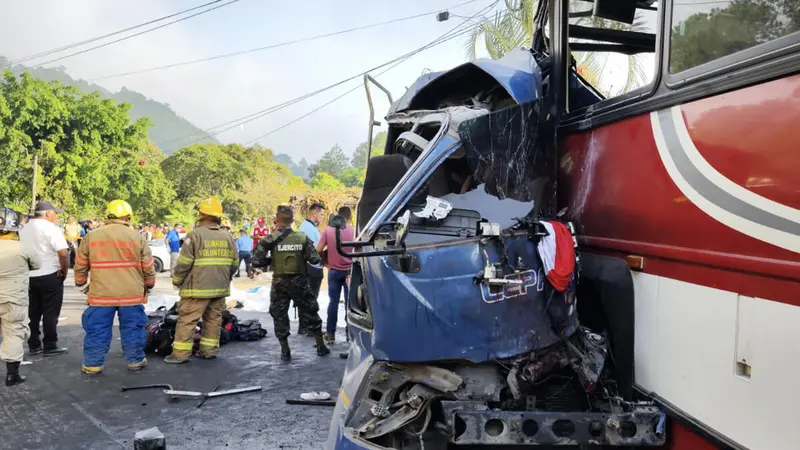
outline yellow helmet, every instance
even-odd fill
[[[108,203],[106,210],[106,216],[110,218],[117,218],[132,217],[133,213],[132,209],[129,203],[123,200],[118,199],[112,201]]]
[[[199,212],[205,215],[217,217],[223,217],[223,210],[221,202],[215,198],[212,197],[207,199],[203,200],[198,204],[198,208]]]
[[[223,227],[232,228],[232,224],[229,218],[225,217],[223,217],[221,223],[221,227]]]

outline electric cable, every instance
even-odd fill
[[[242,55],[321,39],[391,24],[428,16],[437,12],[462,7],[480,0],[469,0],[469,1],[435,10],[391,20],[366,25],[308,37],[292,40],[255,48],[228,53],[187,61],[142,69],[108,75],[98,77],[87,80],[89,81],[97,81],[145,73],[179,67]]]
[[[273,129],[266,133],[248,141],[243,145],[247,146],[252,144],[259,140],[285,128],[315,113],[338,100],[360,88],[360,84],[310,111],[278,127]],[[437,42],[444,37],[444,35],[432,42],[414,52],[410,55],[405,56],[402,60],[398,61],[393,65],[377,74],[376,77],[381,75],[392,69],[414,55],[431,47],[448,41],[467,34],[472,31],[469,29],[464,29],[441,41]],[[468,18],[454,29],[448,31],[445,35],[449,33],[471,21],[472,18]],[[495,3],[490,6],[494,6]]]
[[[241,0],[230,0],[225,3],[213,7],[193,14],[185,17],[180,18],[152,28],[105,43],[69,54],[41,63],[34,64],[37,67],[66,59],[75,56],[112,45],[159,29],[164,28],[170,25],[190,19],[240,1]]]
[[[287,101],[229,121],[206,129],[200,132],[168,140],[166,143],[190,139],[194,139],[188,145],[196,143],[258,119],[282,109],[363,76],[364,74],[407,59],[422,51],[468,33],[469,29],[456,31],[467,23],[466,20],[429,43],[412,51],[391,60],[319,89]],[[499,2],[496,1],[478,11],[475,15],[481,14],[493,8]],[[223,128],[216,131],[211,131],[218,128]],[[454,33],[452,36],[447,36]]]
[[[103,39],[130,31],[180,15],[208,6],[223,1],[221,0],[214,0],[207,3],[174,13],[114,32],[70,44],[60,47],[44,51],[31,55],[25,56],[9,62],[11,64],[16,64],[66,50],[77,47]]]

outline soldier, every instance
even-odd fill
[[[86,293],[88,306],[83,312],[82,323],[84,330],[84,361],[81,371],[88,375],[96,375],[103,371],[105,359],[111,344],[114,318],[118,316],[122,347],[129,371],[141,371],[147,363],[144,350],[147,339],[146,327],[148,319],[143,307],[147,300],[147,294],[155,285],[154,262],[147,239],[131,227],[132,208],[125,200],[114,200],[107,205],[105,225],[86,235],[82,241],[77,253],[74,269],[76,286]]]
[[[19,242],[18,231],[22,227],[20,223],[21,217],[18,213],[8,208],[0,208],[0,330],[2,334],[2,343],[0,343],[0,359],[6,362],[7,372],[5,382],[6,386],[11,386],[24,382],[26,378],[18,373],[24,354],[23,343],[28,337],[29,331],[28,322],[28,301],[29,270],[35,270],[40,267],[40,263],[35,253],[28,250]]]
[[[165,362],[172,364],[186,363],[192,353],[195,328],[198,321],[202,316],[203,324],[197,357],[204,359],[214,359],[218,350],[223,311],[226,309],[225,299],[230,293],[230,284],[233,276],[238,269],[238,257],[237,248],[232,236],[221,228],[223,212],[221,203],[215,197],[201,201],[198,206],[199,216],[196,227],[185,237],[172,280],[175,287],[179,288],[181,298],[178,308],[179,316],[174,339],[172,354],[165,358]]]
[[[320,257],[311,240],[304,233],[292,231],[293,212],[290,206],[278,206],[276,218],[277,231],[260,240],[253,256],[253,267],[264,271],[271,262],[274,271],[270,297],[270,313],[273,318],[275,334],[281,346],[281,359],[287,361],[291,359],[288,337],[290,333],[290,325],[288,313],[290,301],[294,300],[299,309],[300,316],[316,339],[317,355],[323,356],[331,352],[324,342],[321,327],[322,322],[318,314],[318,303],[312,292],[307,279],[307,263],[319,265]],[[270,251],[272,258],[266,257]]]

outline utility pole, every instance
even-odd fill
[[[31,210],[31,214],[33,214],[36,205],[36,201],[38,169],[38,154],[34,153],[33,158],[33,166],[32,189],[32,197]]]

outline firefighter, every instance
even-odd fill
[[[6,386],[11,386],[24,382],[26,378],[18,373],[24,354],[23,344],[29,335],[28,316],[28,298],[29,271],[39,269],[40,263],[37,255],[24,247],[19,241],[18,232],[21,228],[21,215],[8,208],[0,208],[0,330],[2,334],[2,343],[0,343],[0,359],[6,362],[7,372],[5,382]]]
[[[273,279],[271,288],[269,312],[273,319],[275,334],[281,346],[281,359],[287,361],[291,359],[288,337],[290,333],[290,325],[288,312],[291,299],[298,306],[301,319],[308,326],[307,330],[313,334],[316,340],[317,354],[323,356],[331,352],[324,343],[321,327],[322,322],[318,314],[318,304],[308,283],[307,263],[316,264],[320,263],[320,257],[311,240],[304,233],[292,231],[293,212],[290,206],[278,206],[276,220],[278,231],[260,240],[253,257],[253,267],[265,271],[271,260],[273,271]],[[272,258],[266,257],[271,252]]]
[[[209,198],[200,202],[198,206],[199,215],[196,227],[185,237],[172,280],[174,286],[179,288],[181,297],[178,307],[179,316],[171,355],[165,357],[165,362],[175,364],[187,363],[193,351],[195,328],[198,321],[202,316],[203,324],[197,357],[204,359],[215,359],[218,348],[223,313],[225,309],[225,299],[230,293],[230,285],[232,277],[238,268],[238,254],[236,245],[231,234],[221,228],[223,212],[221,203],[216,198]]]
[[[115,314],[118,318],[122,346],[128,369],[132,371],[141,371],[147,363],[144,351],[147,337],[146,326],[148,319],[144,309],[148,293],[155,285],[155,274],[152,254],[146,238],[131,227],[133,212],[131,207],[125,200],[113,200],[107,205],[105,225],[86,235],[79,246],[74,268],[76,286],[86,293],[88,306],[82,316],[82,325],[85,333],[84,342],[84,362],[81,371],[89,376],[101,373],[112,339],[112,330]]]

